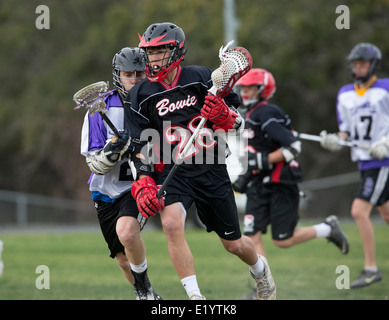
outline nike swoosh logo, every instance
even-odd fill
[[[229,235],[235,232],[236,231],[233,231],[229,232],[224,232],[225,235]]]
[[[370,277],[365,278],[365,282],[367,283],[371,283],[376,277],[376,275],[373,275]]]

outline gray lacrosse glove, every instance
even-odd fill
[[[327,131],[324,130],[320,132],[320,137],[322,138],[320,142],[321,146],[325,149],[330,150],[328,151],[335,152],[340,150],[345,146],[341,145],[341,143],[342,139],[335,133],[332,133],[328,134]]]
[[[93,151],[86,157],[86,161],[91,171],[99,175],[103,175],[111,170],[115,166],[117,162],[126,157],[131,151],[131,138],[127,130],[119,130],[119,137],[113,136],[111,140],[107,142],[103,149],[97,151]]]
[[[369,149],[369,155],[373,157],[381,160],[389,156],[389,135],[386,135],[379,140],[373,143]]]

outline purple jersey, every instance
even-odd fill
[[[337,98],[337,115],[339,131],[348,133],[351,140],[354,143],[368,146],[377,141],[382,137],[389,134],[389,79],[378,79],[365,91],[358,92],[354,84],[349,84],[342,87],[339,92]],[[368,150],[360,148],[351,148],[351,157],[352,161],[357,162],[360,170],[364,170],[389,166],[389,157],[382,160],[375,159],[371,157]]]
[[[95,191],[108,196],[109,198],[114,199],[119,197],[124,193],[130,191],[133,180],[128,162],[128,159],[123,159],[105,175],[97,175],[92,173],[88,182],[90,191]],[[87,157],[90,152],[96,151],[102,149],[105,145],[107,141],[111,139],[114,134],[112,131],[97,112],[92,116],[87,112],[85,116],[82,129],[81,144],[81,154]],[[123,129],[124,110],[123,105],[118,92],[115,88],[105,99],[108,117],[117,129]]]

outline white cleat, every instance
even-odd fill
[[[254,279],[256,283],[257,290],[258,300],[275,300],[276,298],[276,288],[274,280],[271,273],[269,265],[267,260],[264,256],[258,255],[259,257],[263,262],[265,266],[265,270],[263,274],[257,278],[255,278],[253,274],[250,272],[251,275]]]

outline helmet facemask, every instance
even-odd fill
[[[125,99],[127,95],[129,90],[138,82],[144,78],[145,66],[143,51],[138,48],[131,48],[127,47],[120,50],[113,58],[112,64],[113,84],[118,91],[122,99]],[[126,90],[126,86],[122,81],[122,79],[133,79],[131,87]],[[133,74],[131,78],[120,76],[120,71]],[[128,83],[127,86],[131,86]]]
[[[157,82],[161,81],[171,72],[178,66],[183,59],[184,53],[182,49],[178,45],[170,44],[166,44],[156,47],[149,47],[143,48],[145,53],[146,69],[146,75],[149,80],[153,82]],[[163,54],[161,59],[156,60],[152,57],[155,55],[160,55]]]
[[[380,68],[381,64],[382,56],[381,52],[378,47],[370,43],[359,43],[353,48],[351,52],[347,58],[350,74],[356,83],[365,83],[374,75],[375,75]],[[365,76],[357,78],[354,72],[353,67],[353,62],[356,60],[363,60],[370,61],[370,67],[368,72]]]
[[[143,49],[145,54],[146,66],[146,75],[150,82],[160,82],[171,72],[178,67],[180,63],[183,59],[186,52],[185,45],[185,35],[182,29],[178,27],[174,24],[169,22],[165,22],[161,23],[157,23],[150,25],[142,36],[138,34],[140,39],[139,48]],[[161,55],[160,64],[157,69],[153,68],[153,64],[155,65],[157,61],[154,60],[152,55],[157,53]]]
[[[257,87],[257,92],[251,96],[249,97],[243,94],[242,86],[238,86],[237,88],[237,92],[241,99],[242,103],[241,108],[245,108],[249,109],[253,106],[257,104],[260,101],[264,99],[262,98],[261,97],[261,92],[262,92],[264,88],[263,84],[262,86],[259,86],[255,85],[256,89]]]
[[[124,100],[128,94],[129,90],[131,90],[133,86],[139,82],[144,78],[144,71],[134,71],[132,77],[128,77],[120,76],[120,70],[115,68],[113,70],[113,85],[117,88],[120,95]],[[124,84],[121,79],[132,80],[134,84],[127,91]],[[127,72],[129,71],[124,71]]]

